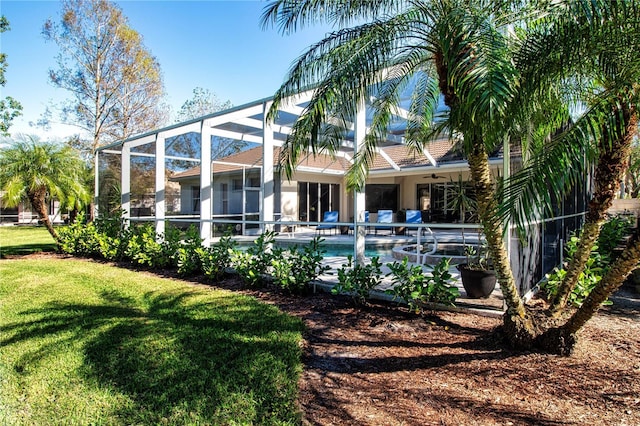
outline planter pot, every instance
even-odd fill
[[[496,285],[497,279],[495,271],[489,270],[480,270],[468,268],[466,264],[461,264],[456,267],[460,272],[462,283],[468,297],[473,299],[486,298],[492,293]]]

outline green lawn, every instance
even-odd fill
[[[67,425],[194,424],[297,424],[300,418],[296,408],[297,383],[301,370],[300,345],[303,326],[300,320],[283,314],[274,307],[239,294],[196,287],[182,281],[161,278],[79,259],[56,260],[26,259],[0,260],[0,425],[63,424]]]
[[[0,226],[0,258],[7,255],[18,255],[46,251],[55,251],[56,247],[55,242],[44,226]]]

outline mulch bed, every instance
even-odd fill
[[[249,294],[303,319],[307,328],[304,344],[304,368],[299,385],[299,406],[305,425],[640,425],[640,295],[625,287],[617,294],[615,306],[602,308],[580,333],[580,341],[571,357],[512,351],[494,330],[502,323],[500,319],[465,313],[439,312],[415,315],[394,304],[382,303],[356,308],[350,298],[318,293],[303,297],[290,296],[276,291],[242,289],[237,280],[226,280],[214,286]]]
[[[284,311],[302,318],[307,326],[304,351],[304,371],[300,380],[299,404],[306,425],[640,425],[640,310],[639,295],[625,288],[616,306],[604,308],[581,332],[578,346],[571,357],[512,351],[494,330],[502,323],[500,319],[464,313],[440,312],[418,316],[392,304],[376,304],[363,308],[355,308],[350,299],[323,293],[301,298],[265,291],[243,291],[278,306]],[[226,282],[221,287],[236,287],[237,283]]]

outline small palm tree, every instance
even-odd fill
[[[46,202],[48,198],[58,200],[63,204],[70,202],[74,204],[86,204],[90,199],[90,195],[83,183],[83,174],[86,168],[79,156],[72,148],[51,143],[42,142],[32,135],[25,139],[12,141],[7,147],[0,149],[0,186],[3,201],[9,206],[16,206],[23,200],[27,199],[56,242],[59,242],[58,237],[49,218]]]

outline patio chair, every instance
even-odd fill
[[[285,224],[282,224],[277,227],[278,232],[286,233],[291,238],[295,236],[296,229],[297,225],[294,223],[289,223]],[[278,221],[279,222],[295,222],[294,217],[289,215],[282,215]]]
[[[393,223],[393,214],[392,210],[378,210],[378,214],[377,221],[378,224],[389,223]],[[377,235],[378,230],[389,230],[393,234],[393,227],[389,226],[375,226],[375,234]]]
[[[322,231],[323,233],[327,230],[333,231],[335,233],[338,228],[339,227],[335,224],[338,220],[338,211],[326,211],[324,213],[322,223],[316,227],[316,232]]]
[[[369,211],[364,211],[364,222],[369,223],[370,221]],[[354,231],[354,225],[349,225],[349,231],[352,232]],[[369,226],[366,226],[366,231],[368,232],[370,228]]]
[[[422,222],[422,215],[421,211],[417,210],[407,210],[406,213],[406,217],[405,222],[408,224],[421,224]],[[418,227],[411,227],[407,226],[407,233],[409,236],[411,228],[412,229],[418,229]]]

